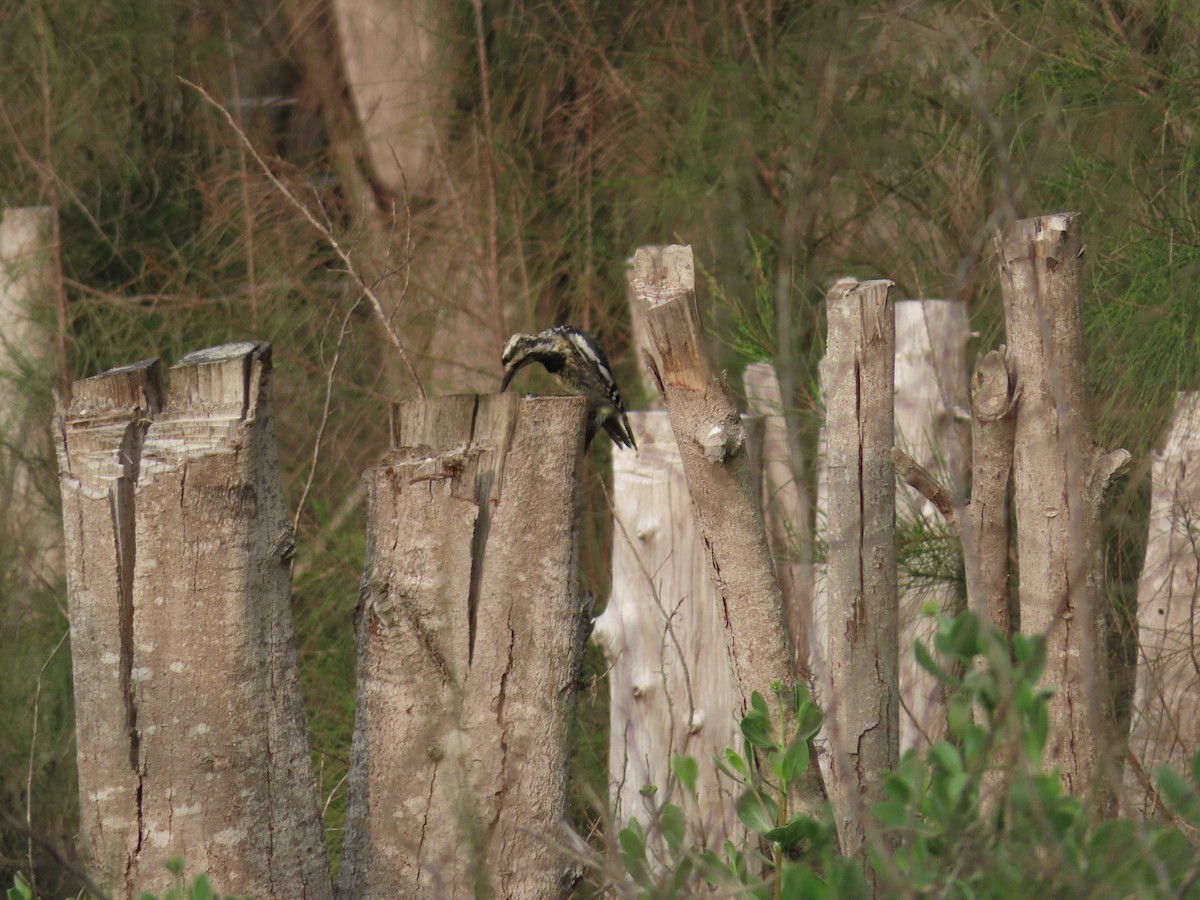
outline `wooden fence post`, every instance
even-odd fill
[[[844,852],[853,854],[863,843],[864,807],[882,796],[882,776],[898,762],[897,605],[894,532],[896,487],[893,459],[893,375],[895,351],[895,315],[889,296],[892,281],[839,283],[827,294],[828,328],[827,352],[820,371],[827,410],[826,455],[828,490],[827,608],[830,736],[832,747],[830,793]]]
[[[1152,470],[1152,494],[1146,554],[1138,590],[1138,661],[1130,749],[1137,766],[1131,766],[1125,778],[1130,810],[1150,815],[1161,809],[1152,776],[1157,765],[1166,765],[1186,774],[1200,745],[1200,670],[1197,666],[1196,632],[1200,629],[1200,611],[1196,602],[1200,565],[1200,392],[1179,393],[1164,449],[1155,455]]]
[[[60,418],[60,464],[67,529],[79,727],[81,794],[86,835],[100,879],[127,897],[144,890],[162,892],[172,883],[163,863],[182,855],[191,874],[206,871],[219,890],[268,898],[326,898],[332,892],[300,697],[291,624],[288,562],[293,549],[279,478],[269,394],[270,352],[268,344],[237,343],[188,354],[174,367],[159,411],[156,362],[137,364],[76,384],[74,401]]]
[[[1020,583],[1021,632],[1047,635],[1046,682],[1055,691],[1049,702],[1049,738],[1045,764],[1060,767],[1068,791],[1081,797],[1100,775],[1104,784],[1095,808],[1102,816],[1110,808],[1116,761],[1108,751],[1114,744],[1106,645],[1109,627],[1103,583],[1100,507],[1111,480],[1128,466],[1131,454],[1121,449],[1107,454],[1095,444],[1081,312],[1083,246],[1078,213],[1061,213],[1018,221],[997,239],[1010,356],[1022,393],[1016,412],[1013,470]]]
[[[19,571],[33,574],[25,583],[58,583],[63,567],[61,536],[56,517],[38,491],[31,462],[43,459],[47,451],[45,421],[49,409],[31,401],[31,383],[45,384],[45,374],[56,368],[50,327],[59,278],[56,246],[56,210],[50,207],[6,208],[0,215],[0,541],[9,562],[17,562]],[[47,399],[50,391],[43,387]]]
[[[134,896],[133,877],[140,838],[137,720],[131,677],[134,665],[132,600],[134,495],[143,439],[151,417],[161,409],[161,363],[150,359],[75,383],[70,407],[59,412],[56,440],[63,512],[76,719],[76,748],[80,802],[80,835],[84,859],[92,876],[119,896]]]
[[[359,693],[350,771],[346,837],[338,892],[345,898],[437,897],[559,897],[576,876],[563,852],[569,756],[569,727],[581,664],[586,618],[578,597],[576,515],[580,495],[585,407],[581,398],[504,395],[443,397],[397,407],[393,452],[365,475],[368,497],[368,552],[357,623]]]
[[[620,828],[636,815],[645,827],[663,800],[670,780],[669,760],[672,753],[692,755],[700,764],[695,805],[681,790],[670,799],[686,811],[692,846],[718,850],[737,827],[731,781],[720,779],[712,760],[740,743],[737,716],[741,703],[723,638],[720,604],[708,572],[708,560],[693,521],[678,448],[666,412],[635,412],[628,414],[639,445],[638,454],[614,454],[612,490],[614,513],[611,597],[604,613],[596,619],[594,636],[610,664],[610,712],[609,777],[610,801]],[[648,799],[641,791],[647,784],[660,789]],[[647,828],[652,841],[657,833]]]
[[[783,598],[786,619],[797,666],[797,675],[806,682],[810,680],[811,668],[809,649],[812,633],[813,576],[812,555],[812,500],[806,484],[796,476],[803,471],[803,458],[796,458],[788,437],[783,396],[774,367],[770,363],[759,362],[748,365],[742,378],[749,412],[764,419],[763,452],[763,513],[768,529],[768,537]]]
[[[786,697],[796,683],[794,656],[789,643],[779,585],[775,575],[759,501],[759,483],[753,474],[744,425],[724,378],[709,356],[696,301],[694,265],[690,246],[641,247],[634,256],[634,287],[639,300],[646,308],[648,325],[662,364],[655,366],[657,383],[664,398],[686,476],[693,513],[709,557],[710,573],[719,596],[726,641],[745,712],[754,690],[768,698],[772,683],[781,684]],[[806,783],[798,787],[797,798],[809,811],[820,810],[826,796],[814,753]]]
[[[942,300],[908,300],[895,303],[896,346],[894,405],[896,445],[919,465],[941,475],[956,497],[961,497],[965,484],[967,457],[967,345],[970,327],[965,303]],[[956,588],[945,581],[928,581],[916,576],[899,585],[899,685],[901,705],[899,741],[901,752],[910,748],[924,749],[945,737],[945,686],[917,663],[912,647],[918,639],[931,649],[937,623],[925,613],[930,605],[947,614],[955,613]],[[898,517],[907,525],[924,531],[942,525],[941,513],[928,500],[910,488],[902,486]],[[910,556],[918,564],[906,567],[907,575],[920,568],[921,548],[910,548]],[[957,539],[957,531],[948,522],[945,529]]]

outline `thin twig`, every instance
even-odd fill
[[[340,358],[344,341],[348,332],[351,318],[362,300],[361,295],[351,306],[343,317],[335,350],[326,374],[326,385],[325,398],[321,416],[313,443],[313,450],[309,473],[296,509],[293,521],[293,534],[298,533],[299,524],[306,501],[315,479],[323,436],[329,419],[336,371]]]
[[[486,48],[482,4],[482,0],[473,0],[476,34],[476,45],[480,74],[483,134],[486,162],[485,180],[487,189],[488,219],[487,226],[487,285],[497,346],[501,346],[506,339],[501,291],[499,277],[498,216],[496,193],[496,167],[494,155],[488,62]]]
[[[349,253],[338,240],[328,225],[319,221],[316,216],[273,172],[226,108],[216,101],[204,88],[185,78],[179,77],[181,82],[198,92],[202,98],[222,115],[267,177],[276,188],[302,215],[322,237],[341,260],[347,273],[354,281],[361,293],[370,303],[390,342],[396,349],[413,383],[419,398],[423,403],[426,399],[426,394],[414,364],[384,310],[382,304],[374,290],[357,269]]]
[[[47,657],[40,670],[36,683],[33,706],[32,725],[27,770],[25,823],[27,834],[27,858],[29,867],[30,885],[34,896],[37,895],[33,850],[34,842],[32,823],[32,785],[35,766],[36,746],[39,730],[40,697],[44,676],[49,665],[69,634],[69,628],[67,628]]]

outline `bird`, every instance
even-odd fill
[[[512,335],[504,346],[501,359],[505,369],[500,392],[506,390],[518,370],[533,362],[539,362],[569,394],[584,396],[587,402],[588,414],[585,447],[589,446],[599,428],[603,427],[618,447],[637,449],[621,395],[604,352],[594,338],[577,328],[567,325],[558,325],[534,334],[520,333]]]

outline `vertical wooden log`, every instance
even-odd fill
[[[332,891],[306,736],[290,622],[288,561],[293,548],[279,480],[269,396],[270,347],[242,342],[187,355],[176,367],[164,401],[158,360],[123,367],[75,384],[72,403],[59,417],[59,457],[68,561],[83,837],[96,879],[125,898],[169,887],[168,858],[184,856],[191,874],[206,870],[220,889],[264,897],[330,898]]]
[[[808,682],[811,670],[808,651],[811,632],[813,591],[812,546],[812,503],[806,486],[796,476],[804,470],[803,458],[795,458],[789,445],[782,393],[773,365],[767,363],[752,363],[744,371],[743,382],[750,414],[764,417],[763,460],[763,509],[768,531],[768,538],[783,599],[786,619],[796,660],[798,676]]]
[[[1114,745],[1106,647],[1109,625],[1102,577],[1100,505],[1111,479],[1130,462],[1124,450],[1106,454],[1095,445],[1081,313],[1082,242],[1078,213],[1063,213],[1018,221],[997,239],[1010,357],[1023,392],[1016,415],[1013,471],[1020,581],[1020,614],[1022,632],[1047,635],[1046,680],[1055,692],[1049,701],[1048,765],[1059,767],[1070,793],[1084,795],[1102,763],[1116,764],[1107,750]],[[1104,772],[1108,785],[1095,808],[1102,813],[1111,806],[1112,773]]]
[[[689,754],[700,762],[696,803],[679,795],[670,798],[686,810],[692,846],[718,850],[737,825],[730,781],[719,778],[712,759],[739,742],[737,721],[740,699],[724,644],[719,602],[708,572],[708,561],[693,521],[679,452],[666,412],[636,412],[629,415],[640,446],[637,454],[613,454],[614,527],[611,596],[592,633],[609,660],[610,706],[609,798],[620,826],[636,815],[645,826],[649,809],[663,803],[671,753]],[[641,790],[649,784],[660,789],[647,801]]]
[[[939,475],[960,498],[965,487],[968,433],[964,423],[967,403],[967,346],[970,327],[965,303],[940,300],[908,300],[895,303],[896,341],[894,413],[896,445],[920,466]],[[937,624],[926,612],[931,607],[948,614],[955,612],[956,592],[953,584],[903,576],[899,591],[899,684],[902,710],[900,717],[900,750],[925,748],[945,737],[945,699],[943,685],[917,663],[912,647],[918,639],[931,647]],[[925,531],[943,526],[941,516],[932,503],[909,486],[899,487],[899,517],[911,527]]]
[[[150,359],[75,383],[70,407],[58,411],[56,435],[63,512],[76,719],[76,747],[80,801],[80,834],[84,860],[93,877],[117,896],[134,896],[133,872],[141,839],[138,767],[139,748],[136,715],[131,677],[134,665],[133,638],[134,494],[144,435],[151,416],[161,408],[161,363]]]
[[[345,897],[471,897],[480,892],[516,897],[560,897],[572,873],[558,849],[566,807],[570,719],[582,655],[584,618],[576,584],[577,516],[586,407],[579,398],[525,398],[508,394],[442,398],[398,407],[393,450],[381,466],[366,473],[369,503],[367,563],[357,623],[359,693],[350,774],[346,840],[338,893]]]
[[[646,309],[649,328],[661,359],[656,378],[668,412],[686,476],[694,516],[710,559],[710,573],[719,596],[726,641],[745,712],[754,690],[767,697],[774,681],[790,692],[795,683],[795,665],[783,614],[781,590],[775,577],[744,427],[729,387],[708,353],[696,300],[694,268],[691,247],[673,245],[663,248],[640,248],[634,256],[635,292]],[[797,800],[811,810],[820,809],[826,796],[814,758],[807,783],[798,788]]]
[[[187,354],[172,369],[163,409],[145,434],[135,500],[131,682],[135,717],[139,840],[130,876],[139,890],[163,891],[171,884],[163,863],[173,856],[184,856],[192,873],[207,871],[220,890],[264,898],[329,897],[332,891],[300,697],[289,602],[289,560],[294,549],[279,478],[270,397],[270,346],[260,343],[235,343]]]
[[[989,622],[1003,638],[1008,639],[1013,629],[1009,592],[1009,555],[1010,537],[1008,488],[1011,475],[1015,421],[1013,411],[1019,396],[1003,347],[983,355],[977,363],[971,386],[972,430],[972,462],[971,497],[960,521],[969,606],[982,621]]]
[[[1154,767],[1167,764],[1180,773],[1189,771],[1193,756],[1200,747],[1200,653],[1196,636],[1200,629],[1200,606],[1196,603],[1200,577],[1200,392],[1179,393],[1164,450],[1155,454],[1152,471],[1152,494],[1146,554],[1138,590],[1138,662],[1130,745],[1138,770],[1127,773],[1126,784],[1130,810],[1151,816],[1160,810],[1160,802],[1152,783]]]
[[[894,527],[896,486],[893,459],[893,375],[895,352],[895,324],[888,280],[836,285],[827,295],[828,341],[821,375],[827,410],[828,548],[828,650],[831,690],[827,711],[833,748],[830,790],[837,825],[846,853],[856,853],[864,838],[862,813],[866,805],[881,797],[882,774],[898,762],[897,610]]]
[[[61,576],[63,564],[61,538],[54,512],[47,506],[35,483],[32,462],[43,459],[50,448],[46,446],[45,418],[49,409],[35,402],[34,384],[45,385],[45,374],[55,370],[52,335],[46,323],[52,320],[58,276],[55,242],[55,209],[48,207],[5,209],[0,217],[0,540],[7,562],[17,564],[18,571],[31,574],[26,583],[56,583]],[[48,399],[49,390],[40,388]]]
[[[626,261],[625,274],[626,294],[630,312],[632,342],[640,378],[647,400],[646,409],[663,410],[663,405],[648,359],[661,370],[660,360],[649,329],[645,307],[638,301],[635,284],[636,278],[634,260],[631,256]],[[655,248],[660,254],[662,248]]]

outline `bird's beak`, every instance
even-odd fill
[[[533,357],[528,355],[513,361],[506,367],[500,388],[502,394],[508,387],[516,373],[523,367],[533,361]]]

